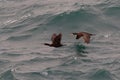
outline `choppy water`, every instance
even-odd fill
[[[120,22],[120,0],[0,0],[0,80],[120,80]],[[63,35],[62,41],[66,46],[58,48],[49,47],[42,44],[45,42],[50,42],[50,36],[54,33],[60,33],[60,31]],[[84,31],[96,34],[97,35],[93,36],[90,44],[84,44],[82,40],[75,40],[74,37],[69,35],[70,33],[74,32],[78,32],[80,31]]]

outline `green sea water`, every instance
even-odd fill
[[[120,66],[119,68],[120,62],[120,23],[120,0],[60,0],[62,1],[56,0],[0,0],[0,80],[120,80]],[[62,33],[62,44],[66,45],[58,48],[50,47],[43,45],[43,43],[51,43],[51,35],[54,33]],[[95,34],[95,35],[91,37],[91,41],[90,44],[85,44],[82,38],[78,40],[75,39],[75,37],[70,35],[71,33],[76,32],[80,32],[83,31]]]

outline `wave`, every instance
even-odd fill
[[[51,17],[51,19],[46,25],[50,27],[47,29],[52,30],[52,28],[55,32],[57,30],[58,32],[62,31],[60,32],[65,32],[76,31],[74,30],[78,31],[78,30],[82,31],[95,32],[95,33],[108,31],[118,31],[120,29],[119,27],[119,23],[114,21],[115,20],[117,19],[115,17],[113,21],[112,19],[113,18],[107,18],[111,15],[107,15],[105,14],[111,14],[108,8],[108,10],[102,10],[98,8],[95,8],[93,5],[91,8],[91,5],[89,9],[87,6],[87,9],[79,9],[75,11],[70,11],[72,12],[67,11],[60,14],[55,15]],[[119,13],[118,8],[115,12],[116,12]],[[115,14],[116,13],[112,14],[114,17],[115,15]],[[119,15],[119,14],[117,15],[118,17]],[[112,11],[114,12],[114,10]]]
[[[3,80],[17,80],[14,75],[12,71],[10,70],[8,70],[0,74],[0,79]]]
[[[119,62],[120,64],[119,55],[119,48],[120,42],[119,37],[120,29],[119,25],[120,17],[120,11],[119,0],[85,0],[71,0],[67,1],[47,0],[48,1],[40,0],[35,0],[33,3],[33,0],[2,0],[0,4],[0,11],[1,9],[0,16],[0,55],[0,80],[40,80],[80,80],[78,79],[85,80],[120,80],[115,78],[119,75]],[[58,48],[53,48],[43,45],[44,42],[50,41],[50,38],[53,33],[59,33],[59,32],[63,34],[62,41],[63,45],[65,42],[65,46]],[[92,37],[91,44],[84,44],[82,40],[77,40],[73,37],[69,36],[70,33],[74,32],[84,31],[92,33],[96,35]],[[11,67],[14,70],[10,70]],[[102,67],[104,69],[99,69]]]
[[[80,71],[74,71],[62,70],[48,70],[50,69],[46,70],[46,72],[50,75],[59,75],[68,76],[66,75],[71,76],[78,76],[84,73]]]
[[[21,32],[25,32],[36,33],[47,31],[48,32],[52,30],[52,31],[57,32],[62,32],[79,31],[86,31],[98,33],[99,32],[110,31],[115,31],[119,29],[120,29],[118,25],[119,25],[119,23],[115,24],[115,23],[116,22],[107,17],[112,16],[116,16],[115,21],[117,19],[116,18],[119,19],[119,6],[112,6],[114,7],[105,6],[105,8],[101,9],[103,3],[101,3],[101,6],[99,3],[99,7],[95,5],[95,6],[83,4],[81,8],[81,5],[80,8],[73,10],[69,10],[62,12],[58,14],[52,13],[54,14],[48,13],[50,12],[46,13],[37,15],[33,14],[35,13],[33,9],[38,9],[38,6],[40,9],[40,5],[36,4],[31,5],[22,7],[17,15],[19,15],[19,18],[25,15],[26,15],[30,14],[31,15],[22,20],[21,19],[17,19],[20,20],[19,21],[5,26],[1,32],[2,33],[8,33],[18,31],[18,29],[21,29]],[[105,4],[110,4],[109,1]],[[114,24],[111,24],[112,21],[112,23],[114,22]],[[26,30],[24,30],[25,28],[26,26]],[[106,19],[102,18],[105,17]],[[73,6],[72,4],[71,6]]]
[[[83,9],[79,9],[79,10],[69,12],[65,12],[54,16],[53,18],[49,23],[49,25],[61,25],[61,23],[64,25],[73,24],[74,25],[78,23],[79,24],[86,23],[90,21],[90,23],[93,19],[94,21],[95,16],[98,16],[94,14],[89,12],[90,11],[87,11]]]
[[[119,14],[120,12],[120,6],[112,6],[114,7],[110,7],[106,9],[105,10],[105,14],[108,16],[117,16],[115,17],[120,18]]]
[[[3,56],[7,56],[11,57],[9,56],[14,57],[21,56],[23,54],[16,54],[12,52],[8,53],[10,52],[4,52],[0,55]]]
[[[37,79],[40,80],[38,79],[43,80],[54,80],[52,78],[48,76],[46,72],[29,72],[25,73],[17,73],[17,76],[18,74],[21,80],[23,77],[23,80],[35,80]]]
[[[90,75],[89,80],[117,80],[113,77],[115,77],[113,74],[108,71],[104,69],[100,69],[96,70],[91,73],[90,73],[89,77]]]
[[[11,62],[7,60],[2,60],[1,58],[0,62],[0,66],[1,65]]]
[[[46,58],[48,57],[42,58],[36,57],[27,61],[24,61],[28,63],[37,62],[44,62],[47,61],[45,62],[49,61],[56,60],[56,57],[55,59],[51,58]]]
[[[18,36],[11,36],[6,40],[13,41],[19,41],[28,39],[33,35],[20,35]]]

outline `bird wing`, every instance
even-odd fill
[[[82,37],[83,36],[77,35],[76,34],[76,39],[78,39]]]
[[[88,43],[86,44],[90,43],[90,36],[88,35],[84,35],[83,38],[85,43]]]
[[[57,35],[54,33],[51,38],[52,43],[55,39]]]
[[[61,32],[60,34],[58,34],[56,38],[56,43],[57,41],[60,45],[61,42],[62,36]]]
[[[53,35],[52,40],[52,44],[59,45],[57,44],[61,44],[62,34],[57,34],[59,35],[54,34],[56,35]]]

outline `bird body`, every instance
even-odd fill
[[[73,33],[71,34],[76,35],[76,39],[80,39],[82,37],[85,43],[88,43],[86,44],[90,43],[90,39],[93,34],[85,32],[80,32],[76,33]]]
[[[51,47],[60,47],[64,45],[61,44],[62,34],[61,33],[57,35],[58,34],[54,33],[51,38],[52,43],[51,44],[47,43],[45,43],[43,44]]]

